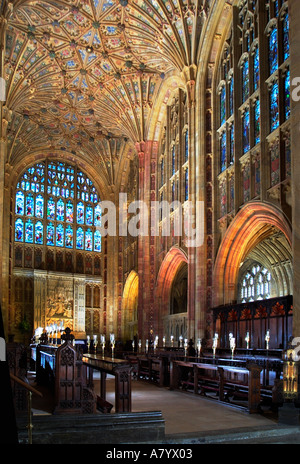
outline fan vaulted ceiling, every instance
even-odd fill
[[[71,151],[84,150],[87,156],[91,153],[107,153],[106,141],[114,137],[120,140],[129,139],[134,143],[144,141],[154,103],[166,76],[182,70],[195,62],[202,22],[207,18],[210,0],[130,0],[20,1],[16,3],[8,24],[6,40],[6,62],[7,96],[6,107],[10,114],[9,120],[8,143],[12,152],[17,153],[23,150],[49,146]],[[115,143],[114,153],[120,152],[120,141]]]

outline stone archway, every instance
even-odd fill
[[[178,318],[177,324],[187,326],[187,312],[185,314],[184,318],[186,321],[183,321],[183,317],[178,313],[170,316],[170,310],[173,282],[185,266],[187,273],[187,265],[188,261],[187,256],[183,250],[177,247],[173,247],[164,258],[159,271],[156,284],[155,296],[158,331],[160,339],[167,334],[164,333],[164,320],[169,317]],[[187,307],[188,309],[188,302]]]
[[[291,247],[291,229],[290,225],[282,212],[273,206],[259,202],[250,202],[241,209],[228,228],[220,245],[214,269],[214,299],[213,306],[218,306],[236,301],[237,291],[237,281],[240,267],[247,255],[262,241],[274,233],[274,230],[280,231],[285,237],[289,247]]]
[[[122,337],[123,341],[133,340],[138,332],[137,307],[138,307],[138,296],[139,278],[137,273],[133,269],[128,276],[126,280],[123,292],[122,305]]]

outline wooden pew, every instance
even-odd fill
[[[254,364],[249,365],[244,368],[239,368],[231,366],[224,366],[200,363],[195,363],[180,361],[173,361],[171,369],[170,386],[171,389],[192,389],[194,393],[207,396],[208,391],[215,393],[219,401],[224,401],[233,403],[233,399],[239,398],[247,401],[244,407],[251,413],[258,412],[261,401],[261,394],[260,377],[261,367]]]

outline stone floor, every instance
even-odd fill
[[[277,418],[266,408],[263,414],[249,414],[245,411],[218,402],[212,399],[197,396],[192,393],[177,391],[171,391],[167,388],[162,388],[147,382],[133,379],[132,384],[132,412],[147,411],[161,411],[165,422],[166,443],[172,444],[177,443],[202,443],[206,444],[213,443],[231,444],[236,443],[242,444],[251,443],[300,444],[300,427],[279,424]],[[114,377],[107,376],[107,401],[114,403]],[[49,412],[50,403],[43,408],[43,400],[35,400],[33,404],[34,414],[42,414]],[[95,393],[100,394],[100,380],[95,371],[94,375]],[[115,413],[113,407],[111,414]]]

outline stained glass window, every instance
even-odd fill
[[[94,236],[94,251],[96,251],[100,252],[101,250],[101,235],[99,231],[97,231],[99,230],[95,231]]]
[[[258,89],[259,85],[260,78],[259,65],[259,48],[257,47],[256,46],[255,51],[253,57],[253,81],[254,91]]]
[[[220,142],[220,153],[221,157],[220,158],[221,172],[223,172],[226,168],[227,159],[226,158],[226,133],[224,130],[221,135]]]
[[[284,95],[285,113],[285,118],[286,120],[289,119],[290,115],[290,70],[288,69],[285,75],[284,80]]]
[[[99,204],[95,207],[94,214],[94,225],[96,226],[100,226],[101,224],[101,206]]]
[[[271,273],[264,267],[257,263],[248,270],[244,272],[240,280],[240,299],[242,303],[250,302],[270,298],[271,292]]]
[[[289,36],[289,17],[287,11],[284,16],[283,23],[283,52],[284,60],[288,59],[290,53]]]
[[[270,148],[270,152],[271,172],[271,186],[277,185],[279,183],[280,179],[280,170],[279,172],[280,166],[280,152],[279,141],[275,141]]]
[[[73,248],[73,229],[69,224],[66,229],[65,240],[65,244],[66,248]]]
[[[43,244],[43,223],[40,221],[39,221],[35,223],[35,243],[41,245]]]
[[[27,194],[26,197],[26,213],[25,211],[26,216],[33,216],[34,214],[34,198],[32,194]]]
[[[220,126],[224,124],[226,119],[226,90],[224,84],[222,88],[221,87],[220,98]]]
[[[269,67],[270,75],[274,73],[277,70],[278,66],[278,53],[277,32],[277,28],[275,27],[274,26],[270,33],[269,38]]]
[[[77,205],[77,223],[80,224],[84,224],[84,206],[83,202],[79,202]]]
[[[58,224],[56,228],[56,246],[63,247],[64,245],[64,228],[62,224]]]
[[[93,225],[93,207],[89,205],[86,208],[86,224],[89,225]]]
[[[77,172],[77,168],[61,162],[51,161],[40,163],[27,169],[18,181],[15,197],[15,214],[24,217],[15,219],[15,241],[49,246],[63,247],[74,249],[74,232],[73,227],[75,210],[77,223],[82,224],[82,228],[77,231],[75,248],[91,251],[101,251],[101,233],[99,229],[96,234],[97,242],[93,250],[92,246],[95,227],[101,225],[101,211],[100,200],[93,182],[81,171]],[[43,223],[43,218],[47,218],[47,225]],[[77,193],[75,200],[74,195],[75,189]],[[88,225],[90,229],[86,230]]]
[[[232,76],[229,83],[229,107],[230,115],[234,114],[233,113],[234,105],[234,77]]]
[[[231,165],[234,161],[234,147],[235,137],[234,124],[233,122],[230,128],[230,163]]]
[[[279,89],[278,82],[275,81],[272,86],[270,92],[270,118],[271,132],[275,130],[279,125]]]
[[[83,249],[84,247],[84,232],[82,228],[78,228],[76,234],[76,248],[79,249]]]
[[[243,152],[245,153],[250,150],[250,118],[249,109],[248,109],[244,112],[243,117]]]
[[[249,64],[248,57],[244,62],[242,66],[242,94],[243,102],[244,102],[248,99],[249,95]]]
[[[89,229],[88,229],[85,234],[85,249],[91,251],[92,249],[92,241],[93,243],[92,237],[93,239],[92,231]]]
[[[70,201],[68,201],[66,205],[66,222],[73,223],[73,203]]]
[[[54,225],[51,223],[50,222],[47,226],[47,237],[46,242],[48,246],[54,246]]]
[[[47,219],[55,219],[55,200],[54,202],[53,198],[49,198],[47,204]]]
[[[188,135],[188,129],[185,133],[185,162],[187,162],[188,161],[189,153]]]
[[[175,146],[173,146],[172,149],[172,175],[176,174],[175,173],[176,167],[176,159],[175,150]]]
[[[20,191],[16,193],[16,198],[15,213],[19,215],[24,215],[24,193]]]
[[[37,195],[36,199],[35,210],[35,216],[38,218],[43,218],[44,216],[44,197],[41,195]]]
[[[255,144],[258,144],[260,141],[260,101],[258,98],[255,102],[254,107],[254,132]]]
[[[185,201],[187,201],[189,196],[188,190],[189,184],[189,177],[188,168],[186,168],[185,171],[185,187],[184,185],[185,191]]]
[[[15,222],[15,241],[22,242],[24,238],[24,229],[23,222],[21,219],[17,219]]]
[[[61,199],[60,198],[57,202],[56,217],[57,221],[64,221],[64,201]]]

